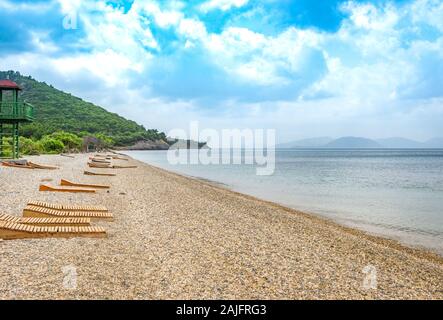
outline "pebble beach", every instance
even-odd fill
[[[35,163],[59,166],[59,170],[46,170],[0,167],[0,212],[20,217],[27,202],[34,200],[65,204],[104,205],[114,214],[114,222],[102,221],[93,224],[105,228],[108,236],[103,239],[75,238],[0,240],[0,299],[443,299],[443,257],[429,251],[403,246],[395,241],[373,236],[357,230],[341,226],[331,221],[232,191],[210,183],[172,173],[129,158],[129,161],[115,160],[114,164],[138,166],[131,169],[104,169],[88,168],[86,164],[91,154],[75,154],[73,158],[56,155],[26,157]],[[111,185],[110,190],[98,190],[95,194],[43,192],[37,191],[40,184],[58,185],[61,178],[83,183]],[[117,173],[113,177],[83,175],[83,170]],[[74,283],[66,284],[67,270],[76,277]]]

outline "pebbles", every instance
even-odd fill
[[[45,239],[2,241],[0,255],[0,299],[28,299],[32,298],[51,299],[352,299],[443,299],[443,258],[421,251],[409,249],[388,240],[373,237],[315,217],[158,169],[131,160],[124,165],[138,165],[137,169],[113,170],[118,176],[112,177],[83,175],[88,155],[76,155],[74,159],[60,156],[29,157],[30,161],[60,166],[61,170],[26,170],[0,167],[0,212],[18,216],[28,200],[79,204],[105,205],[114,213],[115,221],[97,223],[108,230],[109,239]],[[110,193],[99,189],[96,194],[78,194],[42,193],[37,191],[41,179],[52,179],[55,185],[62,177],[73,181],[111,185]]]

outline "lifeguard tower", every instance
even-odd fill
[[[19,93],[22,89],[14,82],[8,79],[6,80],[0,80],[0,158],[8,158],[17,159],[19,156],[19,123],[33,122],[34,118],[34,107],[26,102],[19,100]]]

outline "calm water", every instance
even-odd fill
[[[360,228],[372,233],[396,239],[410,245],[423,246],[443,254],[443,150],[324,150],[302,149],[282,149],[276,151],[275,174],[268,176],[257,176],[255,167],[250,165],[172,165],[167,162],[166,151],[131,151],[126,153],[137,159],[162,168],[191,176],[215,181],[224,184],[231,189],[283,204],[291,207],[325,216],[346,225]]]

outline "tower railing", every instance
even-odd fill
[[[25,121],[34,121],[34,108],[31,104],[24,102],[19,101],[17,102],[8,102],[2,101],[4,102],[0,102],[0,120]]]

